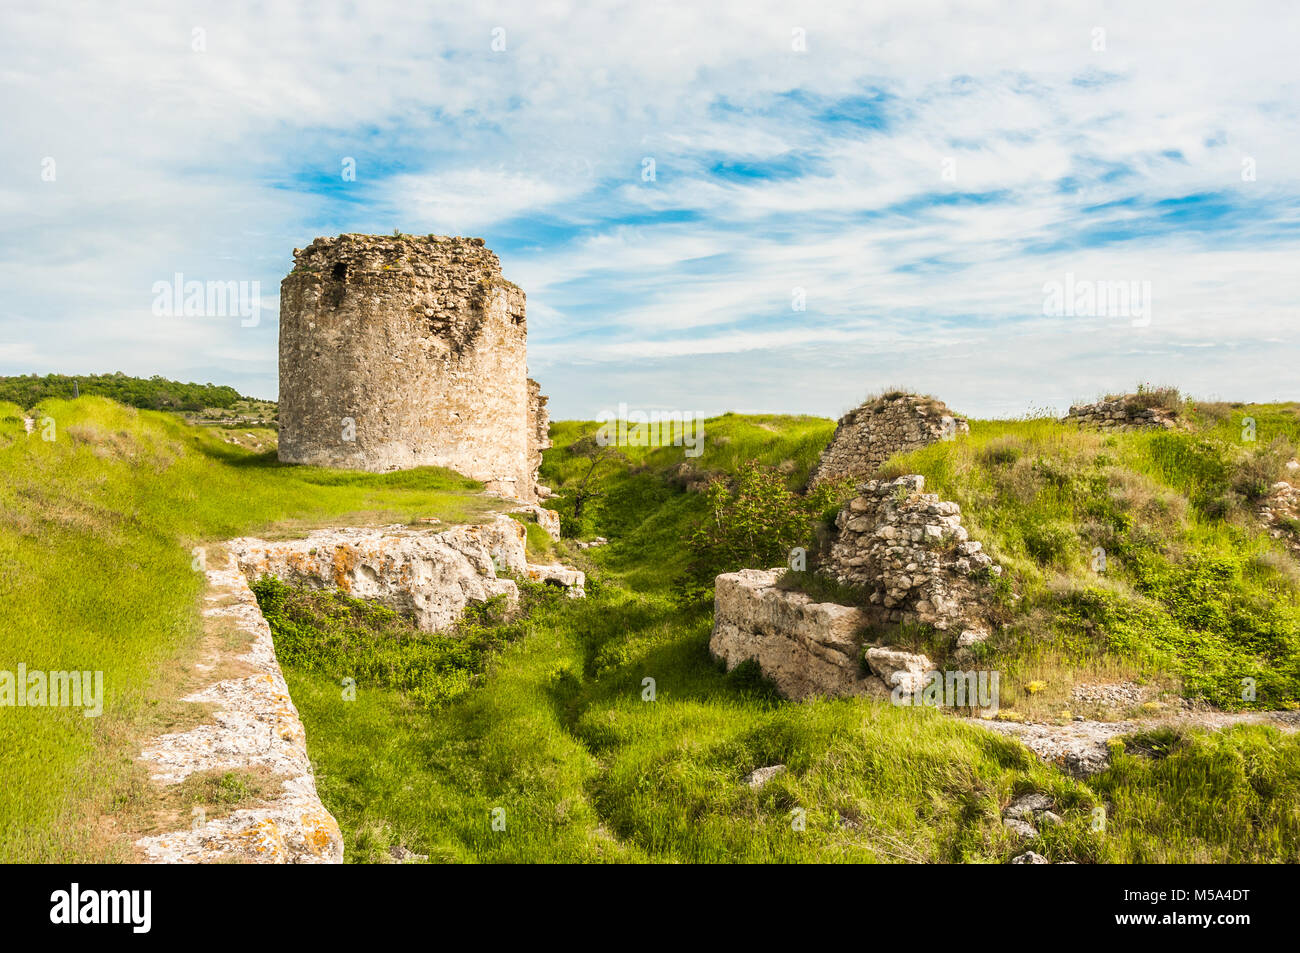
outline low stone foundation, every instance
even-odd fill
[[[163,735],[146,745],[140,757],[150,768],[152,782],[171,787],[199,772],[268,769],[280,788],[273,798],[213,820],[186,817],[186,828],[136,840],[136,846],[149,862],[161,863],[342,863],[344,845],[337,822],[320,801],[306,747],[304,730],[276,659],[271,632],[233,555],[225,565],[208,570],[204,614],[208,619],[232,625],[252,639],[246,652],[231,658],[211,657],[197,666],[202,672],[232,662],[250,674],[217,681],[181,699],[187,702],[216,706],[211,719],[190,730]]]
[[[753,658],[784,697],[798,700],[815,695],[868,695],[888,697],[884,683],[862,669],[863,633],[869,619],[860,610],[830,603],[818,603],[804,593],[779,589],[775,586],[784,569],[746,570],[718,576],[715,583],[715,622],[709,645],[713,656],[725,662],[728,671]]]
[[[1167,409],[1143,407],[1138,395],[1123,395],[1118,397],[1108,398],[1091,404],[1071,406],[1063,422],[1075,422],[1081,425],[1107,430],[1176,429],[1180,426],[1176,414]]]

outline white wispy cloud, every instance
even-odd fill
[[[297,8],[241,1],[184,5],[59,3],[9,10],[0,44],[0,290],[0,373],[116,370],[228,381],[260,395],[275,395],[275,290],[295,246],[341,230],[481,233],[529,297],[531,362],[560,416],[586,415],[624,399],[712,410],[744,407],[838,413],[876,385],[911,382],[972,413],[1005,413],[1157,378],[1197,391],[1246,398],[1294,396],[1300,232],[1300,75],[1292,49],[1300,11],[1289,3],[1104,5],[1065,11],[1030,2],[822,4],[811,10],[783,3],[491,3],[432,10],[401,3],[326,2]],[[200,279],[260,280],[268,308],[258,329],[219,319],[161,321],[149,312],[151,283],[179,271]],[[1043,317],[1042,284],[1068,272],[1096,280],[1150,280],[1154,295],[1151,327]],[[344,156],[357,160],[356,182],[339,177]],[[804,289],[807,311],[791,311],[793,289]],[[655,180],[641,178],[645,158],[655,160]],[[56,161],[55,181],[42,179],[45,159]]]

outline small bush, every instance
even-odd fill
[[[1061,524],[1047,524],[1029,527],[1025,532],[1024,541],[1026,552],[1042,566],[1065,565],[1069,562],[1068,555],[1077,548],[1078,540],[1071,528]]]
[[[1137,392],[1126,397],[1126,408],[1131,412],[1149,409],[1159,409],[1173,415],[1179,414],[1182,410],[1185,402],[1178,388],[1169,386],[1154,387],[1148,383],[1138,384]]]
[[[800,496],[789,488],[784,477],[775,468],[766,468],[751,460],[741,465],[733,482],[716,478],[706,489],[707,516],[695,524],[687,534],[685,545],[690,555],[686,570],[673,586],[681,600],[696,601],[712,589],[713,581],[718,574],[745,568],[766,568],[788,564],[791,549],[797,546],[810,546],[832,489],[815,491],[807,496]]]

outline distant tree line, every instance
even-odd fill
[[[46,399],[70,399],[77,394],[105,396],[126,405],[144,409],[179,411],[195,411],[210,407],[230,408],[243,397],[230,386],[176,382],[156,375],[147,379],[129,376],[118,372],[111,374],[76,376],[56,374],[0,377],[0,401],[11,401],[26,409]]]

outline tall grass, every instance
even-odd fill
[[[1251,405],[1191,431],[1106,434],[1073,428],[1049,419],[974,422],[969,438],[933,445],[888,461],[883,474],[923,473],[929,490],[960,503],[967,528],[1010,573],[1012,587],[1021,596],[994,651],[1012,662],[1048,650],[1069,657],[1106,654],[1125,661],[1141,676],[1174,675],[1187,695],[1228,708],[1275,708],[1300,706],[1300,595],[1287,556],[1263,531],[1248,500],[1235,492],[1243,474],[1280,469],[1300,425],[1294,405]],[[1241,440],[1242,416],[1255,419],[1254,441]]]

